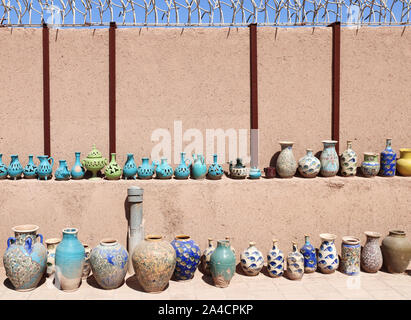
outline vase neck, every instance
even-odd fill
[[[397,237],[400,238],[404,238],[406,237],[406,233],[404,231],[400,230],[393,230],[389,231],[389,236]]]
[[[213,160],[214,164],[217,164],[217,154],[214,154],[213,156]]]
[[[403,159],[411,159],[411,148],[409,149],[400,149],[400,158]]]
[[[33,155],[29,155],[29,162],[32,163],[33,161]]]
[[[116,153],[111,153],[111,162],[115,162],[116,160]]]
[[[145,164],[149,164],[149,158],[142,158],[142,163]]]
[[[229,248],[230,246],[230,242],[227,240],[221,240],[217,241],[217,247],[225,247]]]
[[[313,150],[311,149],[307,149],[306,151],[306,155],[310,157],[314,156],[313,155]]]
[[[167,164],[167,159],[166,158],[162,158],[161,161],[161,163],[162,165]]]
[[[208,247],[212,247],[213,246],[212,243],[212,238],[208,238]]]
[[[376,154],[364,154],[364,161],[368,161],[377,162],[378,160],[378,155]]]
[[[185,152],[181,152],[180,155],[180,163],[185,163],[185,155],[186,153]]]
[[[310,244],[309,240],[309,236],[307,235],[305,235],[305,244],[308,245]]]
[[[134,156],[133,158],[133,154],[127,154],[127,161],[129,161],[133,160]]]
[[[386,150],[392,150],[392,145],[391,147],[392,141],[392,140],[393,139],[389,138],[387,139],[386,140]]]
[[[292,244],[293,252],[297,252],[298,250],[297,243],[293,242],[295,243]]]
[[[347,149],[352,149],[352,141],[347,141]]]

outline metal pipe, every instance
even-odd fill
[[[134,274],[133,266],[131,262],[131,258],[133,254],[134,249],[139,242],[143,240],[144,236],[143,217],[143,195],[144,189],[137,186],[132,186],[128,188],[128,201],[130,204],[130,212],[128,234],[128,241],[129,263],[128,271],[130,274]]]

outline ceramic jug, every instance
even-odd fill
[[[159,165],[158,164],[158,162],[154,160],[153,160],[151,164],[149,162],[149,158],[142,158],[142,163],[140,166],[139,165],[137,170],[138,178],[141,179],[151,179],[154,174],[155,166]]]
[[[221,179],[224,173],[222,166],[218,164],[217,159],[217,154],[214,154],[213,157],[213,164],[210,165],[208,171],[207,178],[212,180],[216,180]]]
[[[105,170],[105,175],[106,179],[111,180],[119,180],[122,174],[122,170],[120,166],[117,164],[116,159],[116,153],[111,153],[111,160]]]
[[[339,169],[339,158],[336,151],[335,146],[338,142],[339,141],[329,140],[325,140],[323,141],[322,141],[324,148],[322,152],[320,157],[321,167],[320,172],[322,176],[327,177],[332,177],[336,175],[338,173]]]
[[[46,180],[46,181],[52,177],[52,168],[54,164],[54,159],[51,157],[46,156],[48,155],[43,155],[41,156],[37,156],[38,160],[39,158],[40,163],[37,170],[38,180],[42,179]],[[51,159],[51,163],[50,165],[50,161]]]
[[[361,166],[361,170],[365,178],[366,177],[374,177],[378,174],[380,169],[380,165],[378,159],[378,154],[370,152],[366,152],[365,154],[364,152],[364,161],[363,161]]]
[[[397,169],[400,175],[405,176],[411,176],[411,148],[401,148],[400,151],[400,159],[398,159],[397,164]]]
[[[262,253],[256,248],[255,243],[256,242],[249,242],[249,244],[248,248],[243,251],[240,256],[240,264],[245,274],[249,276],[254,276],[258,275],[263,267],[264,263],[264,259]]]
[[[346,236],[342,238],[341,251],[341,255],[340,268],[341,272],[350,275],[358,275],[360,271],[360,256],[361,248],[360,239],[350,236]]]
[[[7,177],[7,165],[5,165],[2,161],[2,155],[4,154],[0,154],[0,179],[6,179]]]
[[[273,244],[272,248],[267,255],[267,270],[270,277],[280,277],[283,275],[284,267],[284,255],[282,251],[278,248],[277,244],[278,240],[274,239],[272,240]]]
[[[304,272],[306,273],[310,273],[315,272],[317,268],[317,264],[316,251],[313,245],[310,243],[308,235],[305,235],[305,242],[304,246],[300,249],[300,251],[304,258]]]
[[[59,160],[59,168],[56,170],[55,175],[55,179],[59,181],[68,180],[70,179],[70,172],[67,166],[67,164],[66,160]]]
[[[157,166],[156,171],[156,178],[159,179],[171,179],[171,178],[173,174],[173,170],[171,166],[167,163],[167,158],[161,158],[161,163]]]
[[[249,178],[252,179],[259,179],[261,176],[261,172],[259,168],[255,167],[251,167],[249,171]]]
[[[386,140],[386,146],[385,150],[381,152],[380,156],[381,164],[381,175],[387,177],[391,177],[395,176],[396,172],[396,157],[397,155],[395,151],[394,152],[391,146],[392,140],[393,139],[389,138],[387,139]]]
[[[381,269],[383,262],[383,258],[382,253],[380,247],[379,238],[382,236],[378,232],[366,231],[365,234],[367,238],[366,243],[363,248],[361,252],[360,260],[361,264],[361,268],[365,271],[370,273],[374,273]]]
[[[193,179],[204,179],[207,173],[207,168],[205,162],[204,156],[200,154],[197,155],[193,154],[192,155],[193,159],[193,163],[191,165],[191,175]]]
[[[236,160],[236,164],[234,166],[231,160],[229,163],[229,166],[230,178],[237,179],[245,179],[247,175],[248,171],[244,164],[243,166],[242,160],[241,158],[237,158]]]
[[[18,178],[20,178],[23,171],[23,167],[21,165],[18,158],[18,155],[11,155],[11,161],[7,171],[10,178],[15,180]]]
[[[320,161],[320,160],[313,155],[313,150],[311,149],[307,149],[306,151],[306,155],[299,160],[298,163],[298,170],[300,174],[304,177],[309,178],[313,178],[317,176],[320,171],[321,166]]]
[[[71,178],[75,180],[81,179],[84,177],[85,171],[85,170],[81,163],[80,158],[81,153],[79,152],[75,152],[75,162],[71,170]]]
[[[352,151],[352,141],[348,139],[347,144],[347,148],[341,155],[341,175],[345,177],[355,176],[356,175],[357,167],[357,155],[353,149]]]
[[[45,241],[47,248],[47,266],[46,275],[49,277],[54,274],[55,270],[55,253],[57,245],[61,242],[61,239],[55,238],[51,238],[53,239],[49,239],[45,240]]]
[[[176,264],[174,272],[174,279],[177,281],[182,281],[191,280],[194,276],[194,274],[200,262],[201,255],[201,251],[199,246],[187,235],[177,235],[171,244],[176,252]]]
[[[318,267],[321,272],[327,274],[335,272],[339,265],[339,260],[337,252],[335,245],[335,240],[337,236],[333,234],[323,233],[325,234],[320,234],[320,239],[321,237],[322,242],[318,251]]]
[[[292,147],[294,143],[295,142],[287,141],[280,141],[281,149],[281,151],[277,159],[276,166],[276,171],[278,175],[282,178],[289,178],[293,177],[296,172],[297,168],[297,163],[295,159],[292,151]]]
[[[208,238],[208,245],[206,249],[204,251],[201,257],[200,262],[201,268],[200,270],[206,275],[211,275],[210,266],[210,260],[211,256],[215,249],[215,248],[212,243],[213,238]]]
[[[123,168],[123,176],[126,181],[129,177],[130,178],[136,179],[137,170],[137,166],[134,160],[134,158],[133,154],[129,153],[128,152],[126,162]]]
[[[411,241],[406,237],[406,233],[401,230],[390,230],[388,235],[382,242],[382,246],[381,246],[383,257],[383,263],[389,273],[401,273],[405,272],[409,264],[411,257]]]
[[[219,240],[217,243],[217,247],[211,256],[210,263],[210,269],[213,280],[216,287],[223,288],[228,287],[231,280],[235,273],[236,261],[235,255],[230,248],[230,243],[226,240]]]
[[[188,179],[188,178],[190,174],[190,170],[191,160],[187,159],[185,159],[185,152],[181,152],[180,160],[180,164],[178,166],[175,170],[174,174],[176,179]]]
[[[303,277],[304,273],[304,260],[303,256],[299,251],[298,253],[297,243],[293,241],[293,251],[288,254],[287,259],[287,270],[286,274],[288,279],[293,280],[299,280]]]
[[[37,174],[37,166],[34,164],[33,159],[33,155],[29,155],[29,161],[27,165],[24,168],[23,172],[24,178],[29,179],[31,179],[36,178]]]

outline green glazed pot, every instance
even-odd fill
[[[93,147],[92,151],[88,154],[87,158],[82,160],[82,164],[88,171],[92,172],[92,177],[88,179],[91,180],[98,180],[101,178],[97,177],[97,173],[107,165],[107,159],[103,157],[100,151],[96,149],[95,145],[93,145]]]
[[[211,256],[210,261],[210,269],[213,280],[216,287],[224,288],[228,286],[231,280],[234,275],[236,265],[236,261],[235,256],[233,252],[230,247],[230,242],[227,240],[219,240],[217,243],[217,247]]]
[[[382,246],[381,246],[383,257],[383,263],[389,273],[401,273],[405,272],[408,266],[411,259],[411,241],[406,238],[406,233],[401,230],[390,230],[388,235],[382,242]]]
[[[122,174],[122,170],[120,166],[117,164],[116,159],[116,153],[111,153],[111,160],[105,170],[105,175],[106,179],[111,180],[119,180]]]

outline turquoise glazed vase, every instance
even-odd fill
[[[84,177],[85,171],[85,170],[81,163],[80,158],[81,153],[79,152],[75,152],[75,162],[71,170],[71,178],[75,180],[81,179]]]
[[[90,260],[91,268],[94,278],[101,287],[105,289],[113,289],[117,288],[123,284],[125,276],[127,272],[129,260],[129,256],[125,248],[118,243],[116,239],[103,239],[98,246],[91,251]]]
[[[109,180],[119,180],[122,174],[122,170],[120,166],[117,164],[116,159],[116,153],[111,153],[111,160],[109,164],[107,166],[105,170],[105,178]]]
[[[217,154],[214,154],[213,157],[213,164],[210,165],[208,170],[207,177],[208,179],[215,180],[221,179],[224,173],[222,166],[217,163]]]
[[[81,282],[83,270],[83,266],[85,261],[85,250],[83,244],[77,239],[78,229],[76,228],[65,228],[63,231],[63,239],[56,249],[55,262],[56,286],[64,291],[73,291],[77,290]]]
[[[332,177],[336,175],[338,173],[339,169],[339,158],[335,148],[335,146],[338,142],[339,141],[329,140],[322,141],[324,148],[321,154],[320,159],[321,167],[320,172],[322,176],[327,177]]]
[[[192,155],[193,159],[193,162],[191,166],[191,177],[194,179],[204,179],[207,173],[207,168],[205,162],[204,156],[200,154],[196,155],[194,154]]]
[[[127,153],[127,159],[125,164],[123,168],[123,176],[126,181],[129,177],[130,178],[136,179],[137,170],[137,166],[134,160],[134,158],[133,154],[129,153],[128,155]]]
[[[387,177],[391,177],[395,176],[396,172],[396,152],[394,151],[393,150],[391,146],[392,140],[393,139],[390,138],[386,139],[386,148],[385,150],[381,152],[380,158],[381,164],[381,175]]]
[[[159,179],[171,179],[171,178],[173,174],[173,170],[171,166],[167,163],[167,158],[162,158],[161,161],[161,163],[157,166],[156,171],[156,178]]]
[[[218,240],[217,243],[217,247],[211,256],[210,261],[210,269],[213,280],[216,287],[223,288],[228,287],[229,284],[235,272],[236,263],[236,259],[234,254],[230,247],[230,242],[227,240]]]
[[[2,161],[2,154],[0,154],[0,179],[6,179],[7,177],[7,167]]]
[[[16,236],[8,238],[7,243],[7,249],[3,257],[3,261],[6,273],[7,276],[17,291],[30,291],[37,287],[46,270],[47,256],[47,250],[43,243],[43,236],[36,233],[39,227],[35,225],[21,225],[12,228]],[[40,242],[37,242],[37,237],[40,237]]]
[[[138,178],[141,179],[151,179],[154,174],[155,167],[158,163],[154,160],[151,164],[149,162],[149,158],[142,158],[142,163],[140,166],[139,165],[137,170]]]
[[[255,167],[251,167],[249,171],[249,178],[252,179],[259,179],[261,176],[261,172],[259,168]]]
[[[38,160],[39,158],[40,163],[37,170],[38,180],[42,179],[46,180],[46,181],[52,177],[52,168],[54,164],[54,159],[51,157],[46,156],[48,155],[43,155],[41,156],[37,156]],[[50,162],[50,158],[51,160],[51,165]]]
[[[335,240],[337,236],[333,234],[323,233],[325,234],[320,234],[320,239],[321,237],[322,242],[318,251],[318,262],[317,266],[321,272],[327,274],[335,272],[339,265],[339,260],[337,252],[335,245]]]
[[[370,152],[366,152],[365,154],[364,152],[364,161],[362,162],[361,169],[362,173],[364,177],[374,177],[379,173],[380,169],[380,165],[378,159],[378,154]]]
[[[180,161],[180,163],[176,169],[175,168],[174,174],[176,179],[188,179],[188,178],[190,174],[190,170],[191,160],[189,159],[185,159],[185,152],[181,152]]]
[[[176,253],[176,264],[174,272],[174,277],[176,281],[180,281],[191,280],[194,276],[194,274],[200,262],[201,255],[201,251],[199,246],[187,235],[178,235],[171,243]]]
[[[55,179],[59,181],[69,180],[70,178],[70,172],[68,168],[66,160],[59,160],[59,168],[56,170],[55,175]]]
[[[315,272],[317,268],[317,264],[316,251],[313,245],[310,243],[308,235],[305,235],[305,242],[304,246],[300,249],[300,253],[303,255],[304,259],[304,272],[306,273],[310,273]]]
[[[34,164],[33,159],[33,155],[29,155],[29,161],[27,165],[24,168],[23,172],[24,178],[29,179],[31,179],[36,178],[37,174],[37,166]]]
[[[284,271],[284,255],[277,245],[278,240],[276,239],[272,239],[273,245],[272,249],[268,252],[267,257],[267,270],[270,277],[274,277],[274,278],[282,276]]]
[[[15,180],[18,178],[20,178],[23,171],[23,169],[19,161],[18,156],[19,155],[11,155],[11,161],[9,166],[7,172],[10,178]]]

